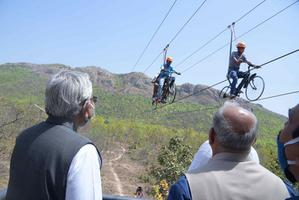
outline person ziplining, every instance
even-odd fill
[[[173,103],[175,99],[176,95],[175,76],[174,78],[172,74],[174,73],[178,75],[181,75],[181,73],[175,71],[171,65],[173,61],[173,57],[167,56],[167,52],[169,47],[168,43],[165,48],[163,50],[164,55],[163,58],[163,65],[157,77],[156,77],[152,80],[153,86],[152,104],[156,110],[158,103],[162,103],[164,104],[168,102]]]
[[[244,53],[246,46],[247,45],[243,42],[238,42],[236,46],[237,47],[237,51],[233,51],[231,54],[229,61],[229,66],[228,70],[227,77],[232,79],[232,82],[230,82],[230,88],[231,86],[230,95],[233,99],[236,95],[237,96],[236,86],[239,78],[245,78],[246,74],[246,72],[240,71],[240,67],[241,63],[245,63],[252,67],[257,68],[260,66],[252,64],[246,57]]]
[[[156,101],[163,103],[167,103],[166,102],[167,95],[162,95],[165,94],[165,91],[163,91],[165,83],[167,82],[171,83],[169,85],[170,88],[174,86],[173,85],[175,81],[175,77],[172,76],[173,72],[174,73],[178,75],[182,75],[181,74],[180,72],[176,72],[171,65],[173,61],[173,58],[171,57],[166,57],[165,61],[164,62],[163,67],[160,72],[158,76],[153,80],[154,86],[153,98],[153,102],[157,102]]]
[[[245,42],[238,42],[236,45],[237,51],[232,51],[232,43],[237,40],[234,28],[235,22],[234,22],[227,27],[230,29],[231,34],[230,41],[229,58],[228,71],[226,77],[229,83],[229,86],[225,86],[220,92],[219,97],[225,98],[228,97],[232,99],[238,96],[243,93],[242,88],[244,88],[246,97],[249,101],[254,101],[260,98],[264,91],[265,85],[263,78],[259,76],[255,73],[251,74],[251,70],[259,68],[261,66],[252,64],[246,57],[244,53],[246,46]],[[248,66],[247,71],[240,71],[240,65],[245,62]],[[242,78],[241,82],[237,86],[238,78]],[[234,41],[233,39],[234,36]]]

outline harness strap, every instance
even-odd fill
[[[234,40],[235,42],[237,39],[234,26],[235,26],[235,23],[232,23],[231,28]]]
[[[163,50],[164,54],[163,63],[164,66],[166,63],[166,59],[167,53],[169,46],[169,44],[167,44],[165,48]]]

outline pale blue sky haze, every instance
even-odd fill
[[[0,63],[12,62],[51,63],[60,63],[76,67],[89,65],[102,67],[114,73],[129,73],[141,52],[173,2],[173,0],[80,0],[29,0],[25,1],[9,0],[1,0],[0,5],[0,22],[1,26],[0,37],[1,48]],[[262,0],[207,0],[206,3],[171,45],[168,54],[174,57],[174,66],[192,52],[260,2]],[[259,64],[288,52],[299,48],[299,3],[296,4],[277,16],[241,38],[248,46],[246,52],[247,58],[254,63]],[[153,59],[164,47],[203,0],[178,0],[172,11],[159,31],[135,70],[143,72]],[[299,52],[266,66],[257,72],[267,81],[264,96],[268,96],[291,91],[299,90],[298,82],[299,78]],[[215,54],[177,78],[179,84],[186,82],[209,85],[224,79],[227,68],[229,47],[228,47]],[[295,0],[265,0],[267,1],[235,25],[236,36],[240,35],[294,1]],[[299,94],[261,101],[262,106],[286,115],[288,108],[297,105]],[[231,34],[227,31],[187,61],[184,65],[178,67],[177,71],[181,71],[228,42]],[[145,73],[149,76],[153,76],[158,72],[162,61],[162,57]],[[223,85],[215,87],[220,89]]]

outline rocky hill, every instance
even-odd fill
[[[94,66],[90,66],[77,68],[72,68],[72,67],[60,64],[42,64],[20,63],[8,63],[0,65],[0,69],[3,68],[19,67],[28,69],[42,77],[47,78],[61,70],[68,69],[74,69],[85,72],[89,74],[93,83],[97,86],[110,93],[123,94],[131,94],[140,95],[146,97],[151,97],[153,88],[151,81],[153,80],[151,78],[142,73],[137,72],[133,72],[125,74],[114,74],[102,68]],[[199,92],[199,91],[208,86],[202,85],[195,85],[188,83],[177,86],[178,90],[177,93],[179,98],[180,97],[188,95],[195,93],[197,94],[185,100],[185,102],[199,103],[204,104],[212,104],[218,102],[218,91],[214,89],[209,89]]]

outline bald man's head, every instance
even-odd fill
[[[236,151],[245,151],[249,150],[255,139],[257,135],[257,120],[253,113],[241,107],[238,103],[227,102],[215,113],[213,121],[213,128],[215,132],[220,145],[225,148]]]
[[[229,105],[229,103],[227,106],[223,107],[223,115],[225,119],[229,125],[232,129],[233,132],[240,135],[245,134],[250,131],[250,130],[253,126],[255,122],[253,114],[247,110],[239,106],[233,104]]]

